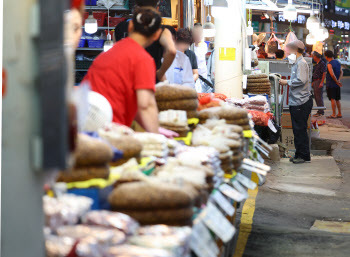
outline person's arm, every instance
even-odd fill
[[[326,77],[326,72],[323,72],[322,78],[319,86],[321,89],[323,87],[324,81]]]
[[[198,69],[192,69],[194,81],[198,81],[196,80],[199,78],[199,74]]]
[[[339,87],[342,87],[342,85],[338,79],[337,79],[335,75],[331,64],[328,64],[327,67],[331,77],[336,83]],[[341,72],[342,74],[342,71]]]
[[[154,91],[145,89],[141,89],[136,91],[137,99],[138,111],[136,116],[135,119],[147,132],[157,133],[159,132],[158,111],[158,110],[155,98]]]
[[[168,70],[172,63],[176,55],[176,50],[174,42],[172,38],[172,34],[171,33],[168,29],[164,29],[163,33],[161,35],[160,39],[160,43],[163,47],[164,49],[163,62],[161,66],[157,72],[157,76],[158,80],[162,81],[167,70]]]
[[[307,83],[309,74],[309,68],[307,64],[308,63],[300,63],[297,68],[297,75],[294,79],[286,80],[280,80],[280,85],[288,85],[291,87],[296,87],[303,86]]]

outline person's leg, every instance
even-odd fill
[[[321,80],[319,80],[312,83],[312,84],[314,92],[315,101],[317,106],[319,107],[323,107],[324,106],[323,99],[323,88],[319,88],[319,87]],[[317,114],[323,115],[324,113],[324,111],[322,110],[318,110]]]
[[[341,104],[340,99],[341,101],[341,91],[340,87],[336,89],[336,94],[337,92],[336,96],[335,101],[336,99],[336,104],[338,109],[338,113],[337,117],[342,117]]]
[[[332,117],[336,117],[336,103],[335,99],[331,99],[332,113]]]
[[[340,100],[335,101],[336,103],[336,105],[338,109],[338,115],[336,116],[341,117],[342,115],[341,108],[341,104]]]
[[[295,144],[296,150],[298,154],[298,158],[300,158],[304,160],[305,161],[311,161],[310,156],[309,139],[307,131],[308,127],[308,120],[312,110],[313,102],[312,98],[310,98],[309,101],[304,104],[299,106],[291,111],[291,116],[293,116],[292,122],[294,137]],[[293,111],[293,115],[292,114]]]
[[[295,158],[299,158],[300,156],[300,145],[302,144],[301,139],[299,136],[300,130],[300,121],[301,111],[300,106],[289,106],[291,118],[294,138],[294,145],[296,150],[295,154]]]
[[[302,115],[303,115],[302,119],[304,123],[302,127],[303,129],[304,130],[300,132],[302,136],[304,139],[300,147],[300,157],[306,161],[311,161],[310,150],[309,138],[308,131],[308,126],[312,124],[308,124],[310,115],[311,115],[312,110],[313,106],[313,102],[311,98],[310,100],[301,107],[302,111]]]

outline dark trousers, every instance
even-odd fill
[[[307,161],[311,160],[310,159],[309,139],[307,131],[308,125],[308,119],[311,113],[313,105],[313,101],[311,97],[305,104],[297,106],[290,106],[289,108],[291,116],[293,132],[294,136],[294,142],[296,150],[295,156],[303,159]]]
[[[313,82],[312,81],[312,85],[314,93],[315,100],[318,107],[324,107],[323,94],[323,86],[321,89],[319,86],[321,82],[321,80],[317,80]],[[318,113],[322,115],[324,115],[324,110],[318,110]]]

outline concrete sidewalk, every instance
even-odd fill
[[[317,156],[312,158],[312,162],[298,165],[289,162],[289,159],[284,158],[279,162],[275,163],[271,163],[272,170],[268,175],[264,187],[281,192],[303,193],[320,195],[331,196],[335,196],[341,185],[341,172],[332,156]]]

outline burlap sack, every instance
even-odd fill
[[[115,138],[109,137],[105,138],[112,146],[123,152],[123,159],[129,159],[136,156],[140,155],[141,152],[143,148],[142,144],[136,139],[134,137],[130,136],[123,136],[119,138]]]
[[[268,78],[257,78],[253,79],[249,79],[247,80],[248,84],[255,83],[268,83],[270,82]]]
[[[74,154],[75,158],[75,167],[90,166],[100,166],[105,164],[112,160],[113,156],[113,152],[110,146],[102,141],[83,134],[79,134],[77,140],[77,147]]]
[[[175,100],[161,101],[157,101],[157,105],[159,110],[161,111],[168,110],[196,110],[198,107],[198,100],[196,99],[187,99],[183,100]]]
[[[263,78],[267,78],[269,77],[265,74],[257,74],[255,75],[248,75],[247,78],[250,79],[256,79]]]
[[[165,86],[160,86],[156,88],[156,91],[155,96],[157,101],[175,100],[182,99],[196,99],[198,98],[196,90],[186,86],[178,85],[163,85]]]
[[[84,181],[97,178],[108,179],[109,173],[109,167],[107,166],[103,166],[99,167],[89,167],[75,168],[71,171],[65,172],[61,172],[59,173],[57,178],[57,182],[63,182],[67,183],[80,181]]]
[[[230,106],[225,106],[225,108],[221,107],[215,107],[207,109],[200,111],[198,115],[199,119],[203,121],[204,120],[212,118],[225,119],[236,119],[247,118],[248,116],[247,112],[246,110]]]
[[[115,188],[109,197],[109,202],[113,208],[117,209],[140,210],[166,209],[179,208],[185,208],[189,207],[193,205],[193,200],[190,195],[182,190],[182,188],[176,185],[166,183],[160,184],[141,182],[136,182],[130,183],[123,184]]]

